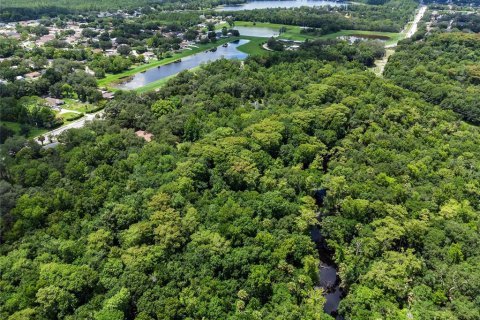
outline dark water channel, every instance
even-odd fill
[[[343,317],[337,314],[339,304],[344,295],[344,293],[340,285],[340,279],[338,275],[337,268],[332,259],[333,252],[328,249],[326,242],[322,235],[319,227],[314,227],[311,231],[311,235],[312,239],[316,244],[320,259],[319,274],[320,280],[318,286],[323,289],[326,300],[324,307],[324,311],[332,316],[337,320],[343,320]]]
[[[328,247],[325,238],[321,235],[321,230],[319,226],[316,226],[311,228],[311,238],[315,243],[320,257],[319,274],[319,282],[317,286],[323,289],[325,299],[324,312],[332,316],[337,320],[343,320],[342,316],[338,315],[338,308],[341,300],[344,296],[344,292],[340,285],[340,280],[337,268],[333,260],[333,252]],[[320,208],[323,204],[324,199],[327,194],[327,189],[320,189],[315,192],[314,196],[317,204]]]

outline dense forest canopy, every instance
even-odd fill
[[[415,41],[407,40],[400,45],[395,55],[390,60],[385,70],[385,75],[396,83],[413,91],[419,92],[426,100],[439,105],[447,109],[451,109],[461,114],[464,119],[476,124],[480,124],[480,86],[480,71],[479,67],[480,59],[480,34],[474,34],[454,32],[438,32],[427,36],[421,41]]]
[[[159,92],[141,96],[123,92],[106,107],[106,119],[65,133],[56,149],[42,149],[19,138],[9,139],[3,148],[6,166],[2,167],[2,223],[0,316],[6,319],[280,319],[328,319],[321,309],[324,299],[315,286],[318,280],[318,255],[309,232],[320,216],[321,229],[334,253],[347,294],[339,311],[348,319],[398,319],[408,317],[427,319],[475,319],[479,317],[478,184],[480,129],[461,121],[457,115],[421,100],[419,96],[367,72],[360,58],[334,42],[310,43],[299,53],[285,52],[244,62],[221,60],[204,66],[195,73],[183,72]],[[153,133],[155,140],[149,143],[133,134],[139,128]],[[314,192],[322,188],[328,191],[322,204],[314,201]]]
[[[250,320],[417,319],[480,320],[480,89],[478,14],[471,8],[438,4],[429,8],[414,36],[394,44],[408,32],[394,35],[385,43],[348,29],[398,32],[407,30],[419,4],[410,0],[367,0],[341,8],[330,7],[217,12],[210,9],[222,3],[240,3],[235,0],[151,1],[52,1],[31,2],[7,0],[0,19],[12,20],[43,17],[36,23],[11,24],[6,30],[15,37],[0,36],[0,320],[169,320],[212,319]],[[107,77],[127,78],[166,61],[181,63],[173,54],[196,50],[203,52],[242,37],[227,35],[237,21],[275,23],[313,34],[305,43],[249,36],[251,56],[244,61],[220,59],[173,76],[156,90],[108,92]],[[52,145],[26,138],[29,129],[52,129],[64,121],[49,103],[56,100],[101,112],[83,127],[63,131]],[[322,285],[321,271],[326,261],[338,271],[337,284]],[[327,314],[328,290],[341,286],[338,313]],[[58,30],[40,46],[27,44],[49,35],[49,28]],[[97,15],[98,11],[119,9],[125,10],[114,16]],[[371,72],[382,61],[387,63],[383,73]],[[338,34],[359,38],[351,42],[336,38]],[[143,59],[146,52],[155,57],[151,65]],[[77,44],[66,40],[77,33]],[[13,123],[20,127],[19,133],[9,128]],[[343,30],[336,35],[310,39]]]
[[[262,22],[269,22],[290,25],[296,25],[307,27],[321,28],[326,33],[334,32],[343,29],[349,29],[370,30],[392,32],[400,32],[411,18],[418,5],[417,2],[410,0],[389,0],[383,6],[359,5],[352,4],[344,7],[304,7],[289,9],[280,8],[265,10],[258,9],[254,10],[245,10],[230,12],[220,12],[224,14],[232,15],[236,20]]]

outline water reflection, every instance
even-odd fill
[[[275,37],[279,35],[279,29],[271,28],[267,27],[243,26],[235,26],[235,29],[238,30],[241,35],[249,36],[262,37],[268,38],[273,37]]]
[[[342,316],[338,314],[338,309],[340,302],[343,297],[344,293],[340,285],[340,280],[337,269],[332,259],[332,254],[326,246],[326,242],[321,233],[319,227],[314,227],[311,231],[312,240],[316,243],[320,259],[319,277],[320,279],[318,287],[323,289],[326,301],[324,305],[324,312],[333,316],[337,320],[343,320]]]
[[[332,1],[314,0],[297,0],[299,1],[292,0],[270,1],[264,1],[260,0],[258,1],[252,0],[254,1],[247,1],[246,3],[237,5],[229,5],[218,7],[216,11],[228,11],[251,10],[256,9],[279,8],[295,8],[305,6],[311,7],[318,6],[344,6],[347,4],[343,2]]]
[[[226,46],[220,46],[214,51],[208,50],[210,51],[195,54],[184,58],[176,62],[165,65],[159,67],[155,67],[144,72],[136,74],[125,82],[114,87],[125,90],[130,90],[142,87],[150,83],[178,73],[182,71],[191,69],[209,61],[213,61],[221,58],[232,59],[245,59],[248,55],[238,50],[237,47],[250,41],[242,39],[230,43]]]

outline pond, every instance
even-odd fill
[[[241,36],[242,35],[248,36],[263,37],[267,38],[274,37],[275,37],[279,35],[279,29],[271,28],[267,27],[243,26],[235,26],[234,29],[238,30]]]
[[[367,34],[363,35],[358,34],[360,35],[351,35],[339,36],[338,39],[345,40],[351,43],[356,43],[354,42],[360,41],[375,40],[383,42],[390,40],[390,37],[378,35],[371,35]]]
[[[242,4],[234,5],[229,5],[221,6],[216,9],[218,11],[228,11],[251,10],[255,9],[278,8],[295,8],[305,6],[311,7],[318,6],[344,6],[347,4],[344,2],[331,1],[317,0],[282,0],[278,1],[272,0],[268,1],[268,0],[263,1],[261,0],[252,0]]]
[[[243,39],[231,42],[226,46],[220,46],[214,49],[214,51],[210,50],[205,52],[199,53],[180,59],[176,62],[149,69],[144,72],[135,74],[133,77],[129,77],[126,81],[115,86],[116,89],[131,90],[136,89],[144,86],[150,83],[178,73],[184,70],[188,70],[196,67],[203,63],[220,59],[220,58],[233,59],[245,59],[248,55],[238,50],[237,47],[250,41]]]

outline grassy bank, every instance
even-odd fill
[[[156,89],[160,88],[165,85],[168,81],[169,80],[177,75],[178,74],[174,74],[174,75],[169,76],[150,83],[144,86],[138,88],[133,91],[136,91],[138,93],[143,93],[155,90]]]
[[[331,39],[336,38],[340,36],[357,35],[384,36],[389,37],[391,40],[386,41],[386,45],[394,43],[403,38],[404,35],[402,33],[380,32],[375,31],[357,30],[343,30],[338,32],[325,35],[321,36],[309,35],[300,33],[302,29],[300,26],[277,24],[273,23],[261,22],[236,21],[234,26],[247,27],[268,28],[277,30],[278,32],[282,27],[286,27],[286,31],[278,36],[278,38],[283,39],[297,41],[304,41],[308,39]],[[220,25],[221,28],[225,25]]]
[[[109,74],[104,78],[97,81],[99,87],[104,87],[122,78],[130,76],[154,67],[162,66],[163,65],[174,62],[176,60],[201,52],[217,47],[225,43],[238,39],[239,38],[225,38],[217,40],[215,43],[210,43],[202,45],[201,44],[197,45],[199,47],[191,47],[192,50],[185,49],[180,53],[171,55],[172,57],[159,60],[154,60],[148,63],[144,64],[138,66],[117,74]]]
[[[230,41],[234,41],[238,39],[242,39],[249,40],[249,42],[236,48],[240,51],[252,55],[268,54],[269,52],[264,50],[261,45],[267,40],[264,38],[243,36],[236,38],[230,38]],[[142,87],[135,89],[135,91],[139,93],[143,93],[155,90],[160,88],[166,84],[170,79],[177,75],[172,75],[167,77],[150,83]],[[196,67],[188,71],[194,71],[200,67]]]
[[[239,21],[235,21],[235,27],[247,27],[268,28],[273,29],[278,32],[282,27],[286,27],[287,30],[278,37],[282,39],[292,40],[303,41],[307,39],[312,39],[317,37],[300,34],[301,28],[300,26],[286,25],[264,22],[259,22]],[[229,25],[222,24],[218,26],[221,28]],[[262,38],[265,39],[267,38]]]
[[[261,55],[268,54],[269,52],[263,49],[262,46],[267,40],[266,38],[255,37],[251,36],[240,36],[241,39],[245,39],[250,41],[249,42],[238,47],[236,48],[240,51],[249,54],[250,56],[255,55]]]

